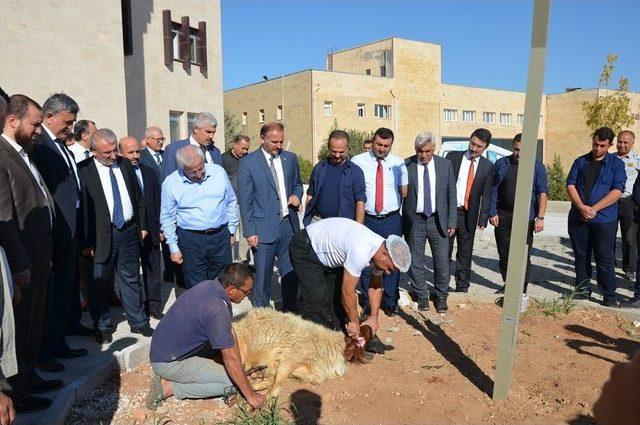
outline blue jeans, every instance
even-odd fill
[[[105,263],[94,263],[94,275],[93,280],[89,286],[90,310],[96,329],[100,331],[112,331],[112,321],[108,303],[108,290],[115,273],[115,289],[122,303],[129,324],[132,328],[136,328],[148,325],[149,320],[144,310],[143,299],[143,287],[139,278],[140,252],[139,247],[138,226],[132,224],[120,230],[112,226],[111,239],[111,254]]]
[[[225,266],[232,262],[230,239],[231,235],[226,225],[219,228],[214,234],[207,234],[199,233],[177,227],[178,245],[183,257],[183,262],[182,269],[184,277],[186,289],[189,289],[201,282],[205,280],[212,280],[216,278]]]
[[[591,250],[595,259],[598,285],[602,290],[604,301],[616,300],[616,285],[614,268],[615,252],[615,243],[617,228],[617,221],[601,223],[575,222],[571,221],[568,224],[568,231],[574,253],[576,278],[576,287],[588,289],[591,278]]]
[[[401,236],[402,232],[401,223],[401,216],[397,213],[382,219],[377,219],[369,215],[365,215],[364,225],[371,230],[386,239],[391,234]],[[399,287],[400,273],[397,271],[388,275],[385,274],[383,278],[383,294],[381,307],[391,308],[396,307],[399,299]],[[368,291],[370,284],[370,271],[368,267],[364,269],[361,275],[361,282],[363,293],[363,299],[364,305],[369,305],[368,295]]]
[[[278,236],[275,242],[271,243],[259,243],[258,247],[254,252],[254,264],[256,269],[254,285],[252,295],[252,299],[254,307],[269,307],[271,296],[271,283],[275,259],[277,256],[279,273],[281,277],[281,293],[284,311],[296,311],[297,285],[297,278],[290,261],[289,252],[289,245],[294,233],[289,218],[285,217],[280,223]]]

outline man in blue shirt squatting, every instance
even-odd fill
[[[321,219],[332,217],[342,217],[354,220],[362,224],[364,222],[366,195],[366,189],[363,171],[356,165],[348,159],[349,151],[349,134],[341,130],[335,130],[330,133],[328,140],[328,158],[321,161],[315,165],[311,174],[307,196],[305,214],[303,222],[306,226]]]
[[[221,396],[235,391],[234,384],[251,407],[258,408],[266,405],[266,397],[253,390],[245,375],[238,347],[237,338],[231,324],[232,314],[231,302],[240,303],[253,289],[253,276],[248,267],[235,262],[224,267],[218,279],[203,281],[185,292],[178,298],[158,325],[151,342],[150,353],[150,362],[155,375],[152,379],[147,399],[147,407],[153,409],[166,398],[173,396],[179,399],[191,398],[197,399]],[[223,363],[221,364],[212,359],[219,354]]]
[[[171,255],[171,260],[177,264],[182,264],[186,288],[190,288],[202,281],[216,278],[224,266],[232,262],[231,248],[235,242],[235,235],[238,224],[238,208],[236,197],[226,172],[220,165],[205,162],[202,151],[196,147],[189,145],[179,149],[176,154],[176,160],[180,168],[167,177],[162,185],[160,221]]]
[[[498,159],[494,166],[494,181],[492,190],[489,214],[491,224],[495,227],[494,231],[499,258],[499,267],[503,282],[506,282],[511,232],[520,153],[522,142],[521,132],[514,137],[512,144],[514,154]],[[544,217],[547,205],[548,183],[547,172],[541,161],[536,159],[535,166],[527,234],[528,253],[521,307],[522,312],[526,311],[528,304],[528,297],[526,293],[528,287],[531,251],[533,242],[533,234],[542,232],[544,228]],[[504,288],[500,288],[499,292],[504,292]]]
[[[590,284],[591,276],[591,251],[595,258],[597,274],[597,282],[603,293],[603,305],[610,307],[618,307],[614,267],[615,243],[617,228],[618,206],[617,202],[625,188],[626,176],[623,161],[615,154],[607,153],[616,135],[607,127],[602,127],[593,132],[592,151],[577,158],[574,162],[568,175],[566,184],[568,194],[572,203],[568,219],[568,231],[571,241],[575,259],[576,287],[580,292],[576,298],[589,298],[591,294]]]

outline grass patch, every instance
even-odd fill
[[[243,400],[239,401],[236,406],[235,418],[229,421],[216,422],[215,425],[295,425],[294,421],[290,419],[292,415],[290,411],[284,408],[279,406],[277,398],[271,398],[267,406],[259,410],[254,410]]]
[[[536,310],[548,317],[559,317],[557,316],[568,314],[576,308],[576,299],[583,299],[588,298],[589,293],[587,289],[585,289],[583,285],[579,285],[571,291],[558,298],[538,300],[534,299]]]

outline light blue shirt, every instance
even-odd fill
[[[205,230],[219,227],[227,224],[229,231],[233,236],[236,232],[238,225],[238,206],[235,194],[226,173],[222,167],[208,162],[205,166],[206,176],[201,182],[194,182],[188,179],[180,169],[173,172],[165,180],[162,185],[160,220],[161,226],[171,253],[179,251],[176,227],[191,230]]]
[[[399,187],[408,185],[408,174],[404,159],[390,153],[386,158],[382,160],[384,192],[383,193],[383,210],[378,214],[383,215],[399,210],[402,200]],[[365,213],[372,215],[377,215],[375,209],[376,177],[378,162],[373,152],[365,152],[353,157],[351,161],[361,168],[364,174],[366,189],[366,196]]]
[[[627,178],[625,185],[625,188],[621,197],[624,198],[631,196],[633,191],[633,187],[635,182],[638,175],[638,170],[640,170],[640,155],[633,151],[631,151],[623,157],[618,157],[623,161],[625,165],[625,171]]]

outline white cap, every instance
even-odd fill
[[[409,270],[411,262],[411,253],[408,245],[402,237],[395,235],[390,235],[386,240],[386,247],[391,259],[393,263],[403,274]]]

